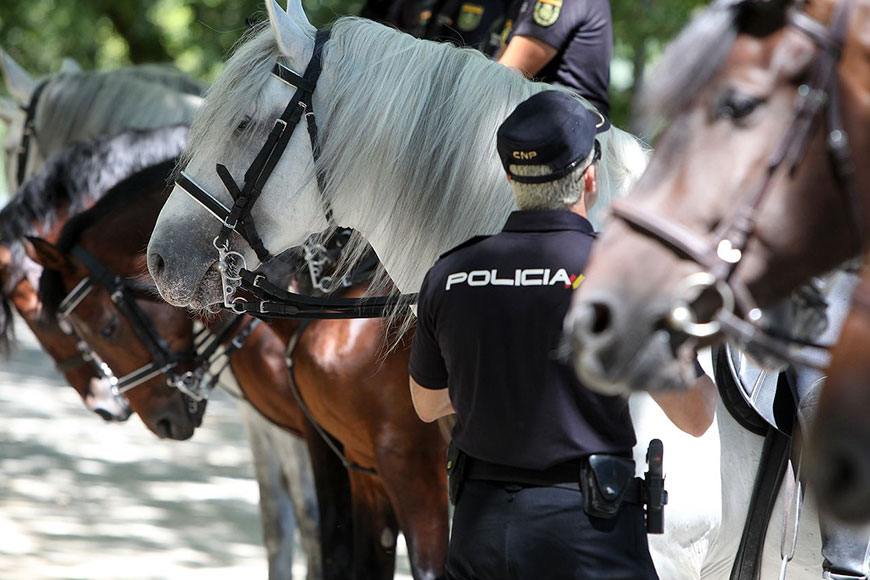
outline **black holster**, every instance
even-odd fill
[[[616,516],[626,496],[629,488],[634,479],[635,467],[634,461],[628,458],[614,455],[590,455],[581,470],[581,476],[580,480],[584,510],[589,517],[606,518],[612,518]]]
[[[447,461],[446,465],[448,481],[448,495],[450,503],[455,506],[459,499],[461,492],[465,475],[465,468],[467,460],[467,455],[456,446],[455,442],[451,440],[447,449]]]

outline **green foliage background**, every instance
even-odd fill
[[[74,58],[86,69],[116,67],[134,63],[173,61],[180,69],[206,81],[214,79],[232,46],[244,32],[246,17],[266,18],[263,0],[75,0],[64,2],[56,0],[3,0],[0,4],[0,46],[36,76],[56,71],[64,57]],[[611,0],[614,21],[615,57],[612,93],[614,122],[630,127],[628,116],[630,102],[650,61],[655,59],[662,47],[687,21],[694,10],[704,3],[700,0]],[[314,25],[325,24],[342,15],[357,13],[365,0],[303,0],[306,11]]]

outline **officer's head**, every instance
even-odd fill
[[[519,105],[500,127],[497,134],[498,153],[512,185],[519,209],[568,209],[582,201],[585,210],[595,203],[597,196],[595,164],[600,157],[600,145],[596,138],[597,134],[610,128],[608,122],[602,115],[585,107],[579,99],[566,92],[549,90],[536,94]]]

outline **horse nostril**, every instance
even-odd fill
[[[160,252],[152,251],[148,255],[148,268],[152,277],[156,280],[161,276],[165,268],[165,259],[158,253]]]
[[[172,439],[173,433],[173,429],[172,422],[167,419],[162,419],[157,422],[158,431],[160,435],[165,438]]]
[[[610,329],[612,320],[610,307],[603,303],[599,302],[591,303],[591,310],[592,314],[591,321],[589,328],[590,333],[594,335],[599,335]]]

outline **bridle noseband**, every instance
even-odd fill
[[[237,314],[249,314],[260,317],[303,318],[362,318],[387,316],[399,306],[415,301],[416,294],[367,298],[308,297],[288,292],[268,281],[264,275],[248,271],[243,255],[230,249],[230,237],[234,231],[248,243],[262,264],[272,258],[257,230],[251,215],[251,210],[287,146],[297,125],[304,119],[307,126],[316,168],[320,151],[317,138],[317,126],[312,104],[313,94],[322,69],[322,50],[330,35],[329,30],[317,30],[314,51],[302,77],[278,62],[273,67],[271,73],[295,89],[295,93],[274,125],[262,147],[244,175],[244,185],[240,188],[224,164],[216,164],[217,173],[233,199],[233,206],[229,208],[183,172],[175,183],[223,224],[213,243],[219,255],[218,267],[224,300],[223,306]],[[324,195],[323,175],[314,169],[326,219],[332,229],[336,227],[330,202]],[[251,301],[234,295],[240,288],[258,299]]]
[[[98,283],[108,291],[112,301],[130,325],[141,343],[151,353],[152,361],[144,366],[120,378],[116,378],[107,364],[101,361],[85,341],[81,340],[80,350],[85,349],[83,356],[94,360],[113,384],[113,390],[122,395],[160,374],[166,376],[166,385],[178,389],[188,397],[191,411],[195,412],[200,402],[207,398],[227,364],[231,355],[243,346],[260,322],[253,320],[243,328],[243,318],[234,316],[220,332],[210,333],[203,331],[194,337],[194,349],[189,352],[173,352],[157,330],[153,322],[136,301],[145,293],[150,293],[150,288],[138,289],[129,281],[113,273],[93,255],[77,244],[70,252],[83,263],[90,273],[75,286],[61,302],[58,308],[58,316],[71,322],[70,316]],[[193,366],[193,370],[179,372],[178,365],[189,361]],[[216,372],[210,369],[223,356],[225,360]],[[221,346],[230,341],[221,351]]]
[[[613,202],[612,214],[643,234],[667,246],[676,253],[698,263],[703,269],[682,282],[668,320],[670,328],[697,340],[724,332],[745,347],[755,347],[783,361],[817,367],[828,358],[816,352],[792,352],[790,344],[823,348],[800,340],[772,334],[747,287],[733,279],[733,273],[743,258],[747,243],[754,233],[758,209],[770,191],[775,178],[783,171],[793,174],[804,155],[818,116],[825,110],[828,132],[827,147],[836,178],[849,204],[852,226],[861,248],[865,247],[866,233],[862,222],[863,206],[854,181],[854,166],[840,112],[837,67],[845,40],[852,0],[841,0],[827,28],[804,13],[795,11],[789,14],[788,24],[811,38],[820,50],[809,83],[800,86],[791,121],[778,145],[769,157],[764,176],[741,200],[731,218],[726,220],[708,237],[624,199]],[[707,290],[717,294],[722,304],[709,321],[699,321],[691,303]],[[743,320],[734,312],[739,308],[750,320]]]

